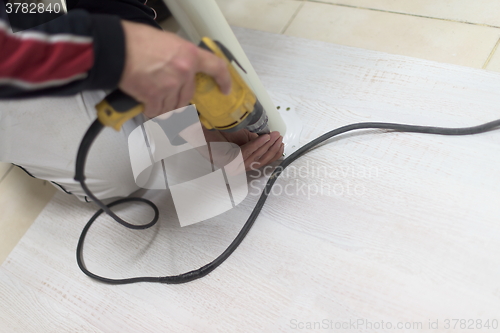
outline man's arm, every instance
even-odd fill
[[[155,14],[133,9],[142,6],[138,0],[80,0],[70,13],[33,29],[14,34],[10,33],[8,28],[3,0],[0,0],[0,19],[3,23],[0,33],[0,98],[21,98],[51,95],[65,95],[74,94],[83,90],[112,89],[118,87],[140,102],[144,103],[146,116],[153,117],[188,104],[195,91],[195,73],[202,72],[213,77],[225,94],[229,93],[231,85],[229,72],[224,61],[216,56],[173,34],[160,31],[150,16]],[[89,14],[88,10],[98,10],[107,14],[115,12],[115,6],[129,7],[119,17],[99,14]],[[143,23],[133,23],[126,19],[138,20]]]
[[[32,30],[13,34],[10,30],[6,13],[4,3],[0,0],[0,98],[21,98],[52,95],[71,95],[83,90],[114,89],[119,83],[125,63],[125,38],[120,18],[108,15],[92,15],[82,10],[77,10],[51,21]]]

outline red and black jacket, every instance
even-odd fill
[[[11,99],[52,95],[71,95],[84,90],[113,89],[117,87],[121,77],[125,61],[125,38],[120,20],[124,19],[159,27],[154,20],[155,12],[139,0],[67,0],[68,13],[30,29],[15,33],[11,30],[4,0],[0,0],[0,99]]]

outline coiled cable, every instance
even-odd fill
[[[158,277],[139,277],[119,279],[113,279],[100,276],[89,271],[86,267],[83,260],[83,247],[86,235],[91,226],[104,211],[123,226],[133,229],[146,229],[154,225],[159,220],[159,211],[156,205],[149,200],[142,198],[126,198],[118,200],[106,205],[93,195],[86,185],[84,171],[86,158],[91,145],[104,126],[97,120],[90,126],[83,139],[78,151],[76,166],[75,180],[79,181],[84,191],[100,208],[92,217],[85,226],[80,236],[77,247],[76,254],[78,266],[88,276],[99,281],[110,284],[126,284],[140,282],[154,282],[172,284],[179,284],[189,282],[204,277],[220,265],[236,250],[250,230],[261,211],[269,195],[274,184],[285,168],[312,148],[333,137],[350,131],[366,129],[378,129],[407,132],[457,136],[483,133],[500,127],[500,119],[476,126],[460,128],[450,128],[399,124],[395,123],[369,122],[350,124],[330,131],[304,145],[284,160],[275,168],[267,182],[258,201],[241,230],[229,246],[216,258],[211,262],[197,269],[177,275]],[[133,201],[147,203],[154,211],[153,220],[143,225],[132,224],[122,219],[112,212],[110,208],[119,204]]]

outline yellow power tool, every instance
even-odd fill
[[[213,78],[203,73],[196,73],[196,89],[191,103],[195,105],[199,114],[200,121],[206,129],[232,132],[246,128],[251,132],[261,135],[269,133],[268,120],[266,113],[255,95],[232,65],[233,60],[243,71],[245,71],[228,49],[222,44],[205,36],[200,43],[200,47],[211,52],[224,60],[227,64],[232,82],[232,87],[229,95],[224,95]],[[115,90],[96,106],[99,121],[105,126],[109,126],[118,131],[125,122],[141,113],[144,109],[143,105],[131,97],[119,90]]]

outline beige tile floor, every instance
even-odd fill
[[[230,25],[301,37],[368,49],[500,72],[500,53],[497,49],[500,41],[500,1],[496,0],[319,0],[314,1],[298,0],[217,0]],[[3,261],[55,192],[54,188],[47,182],[30,178],[17,168],[0,162],[0,263]],[[168,29],[175,29],[176,24],[170,20],[164,24]]]

